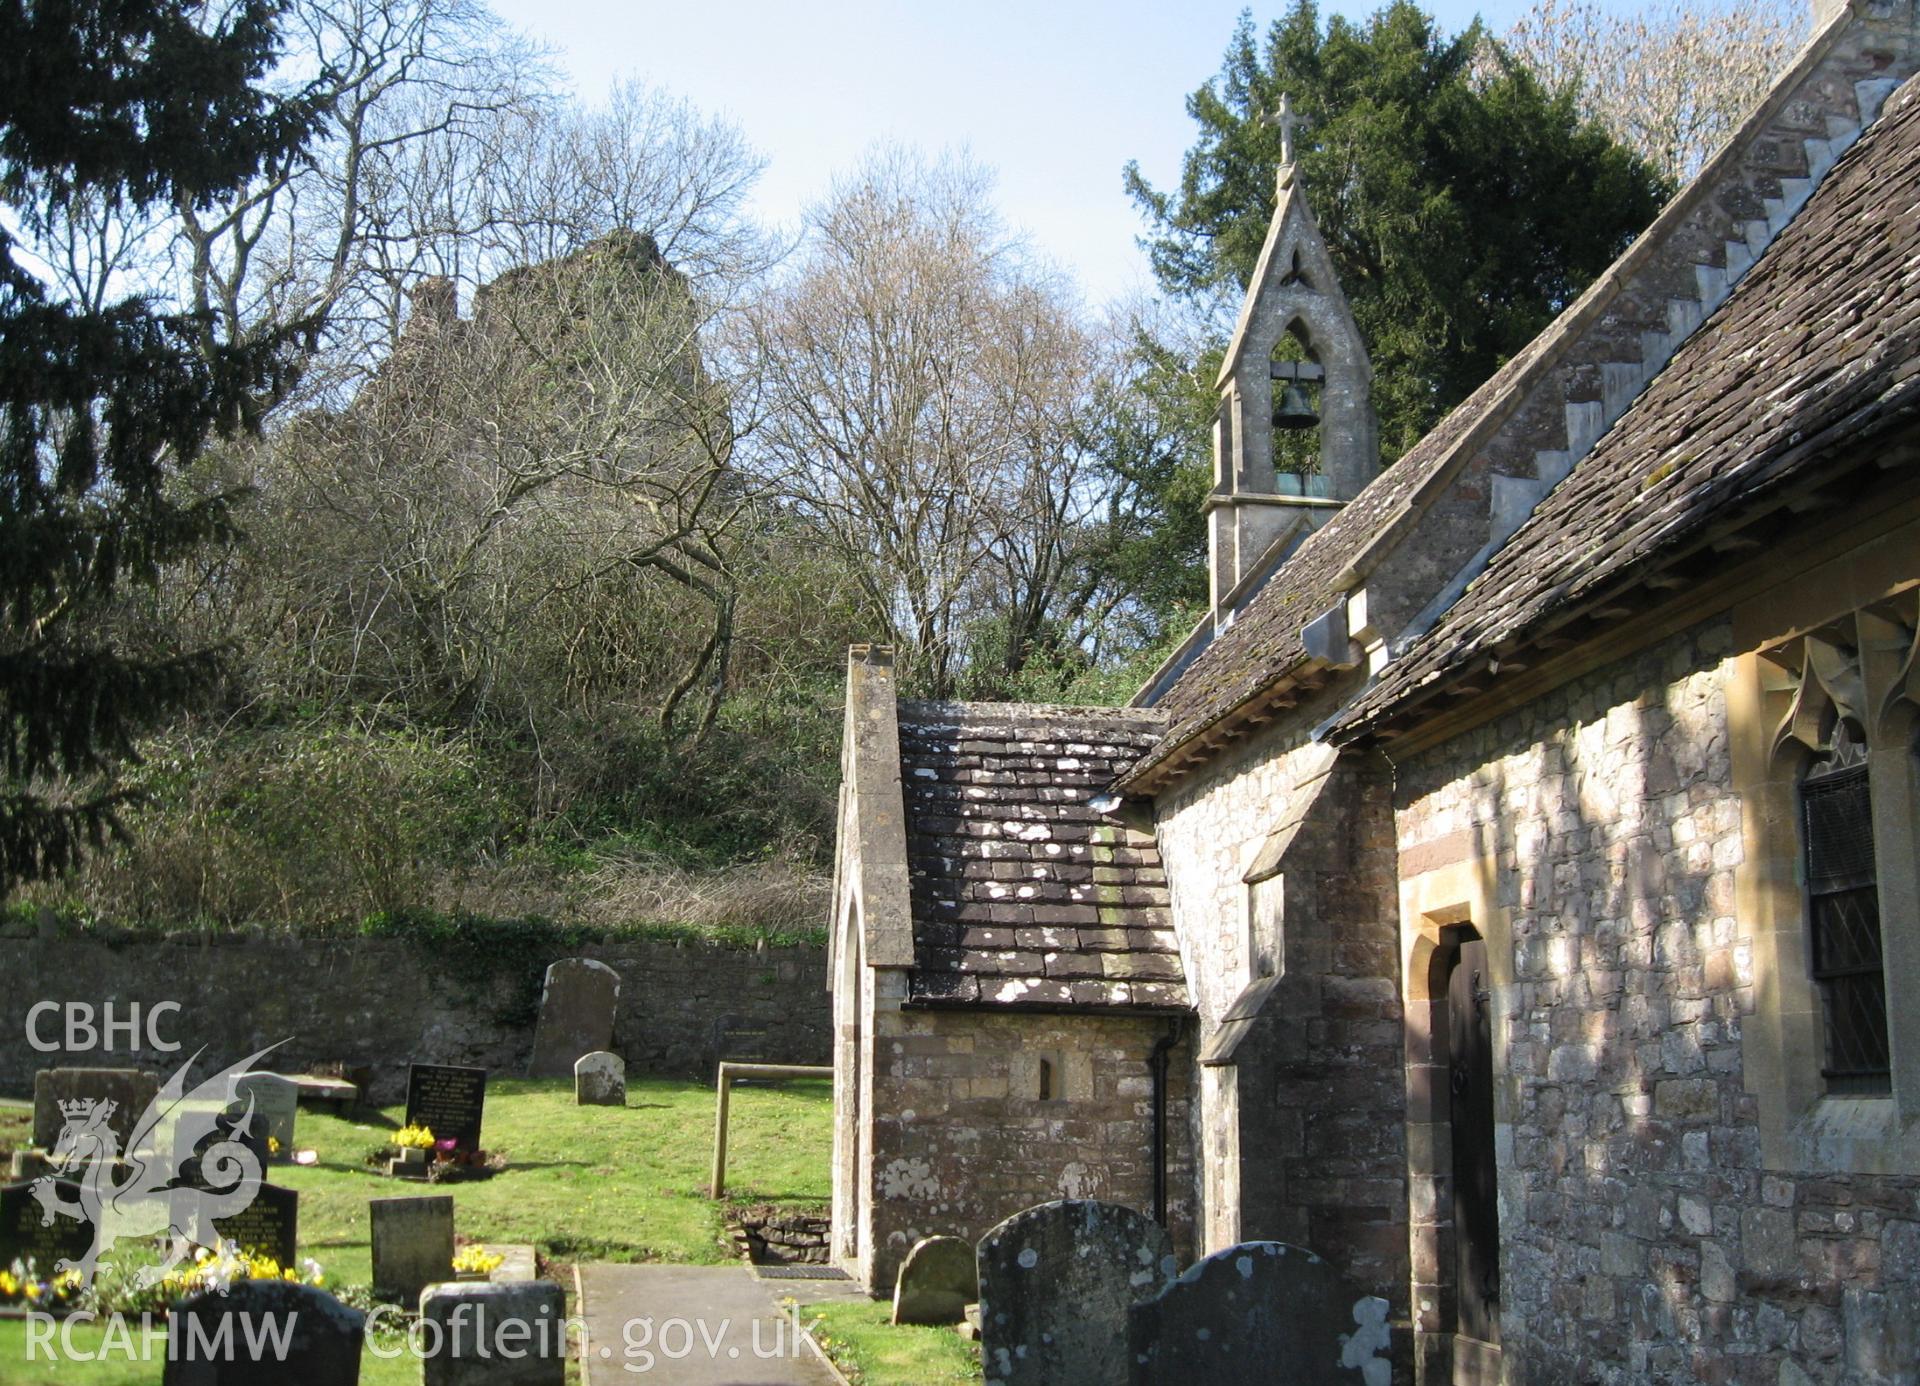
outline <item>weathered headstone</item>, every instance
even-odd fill
[[[176,1187],[221,1192],[233,1190],[242,1183],[261,1180],[268,1163],[267,1122],[256,1110],[249,1116],[244,1101],[188,1098],[170,1110],[173,1139],[173,1182]]]
[[[893,1324],[948,1325],[962,1322],[966,1306],[978,1300],[978,1279],[975,1249],[971,1243],[954,1236],[936,1236],[922,1239],[910,1251],[898,1274],[893,1303]]]
[[[564,1386],[567,1339],[564,1290],[554,1282],[533,1280],[511,1283],[435,1284],[420,1300],[421,1320],[436,1326],[439,1351],[423,1359],[423,1386]]]
[[[988,1386],[1049,1386],[1057,1382],[1122,1383],[1129,1379],[1127,1324],[1131,1305],[1154,1296],[1175,1276],[1176,1264],[1167,1231],[1145,1215],[1124,1206],[1088,1200],[1050,1202],[1022,1211],[990,1230],[979,1243],[977,1255],[983,1369]]]
[[[131,1134],[159,1092],[159,1076],[151,1071],[124,1069],[67,1068],[37,1071],[34,1084],[33,1144],[41,1149],[54,1149],[68,1118],[67,1104],[88,1100],[114,1104],[105,1122],[117,1138],[121,1155],[125,1155]]]
[[[263,1120],[270,1158],[280,1161],[290,1161],[293,1154],[300,1085],[292,1079],[268,1072],[254,1072],[236,1076],[231,1083],[230,1093],[235,1102],[244,1103],[251,1100],[255,1114]]]
[[[374,1291],[377,1298],[396,1301],[409,1310],[416,1307],[421,1291],[429,1284],[451,1280],[454,1249],[454,1199],[450,1196],[374,1199],[369,1201]]]
[[[212,1220],[214,1228],[221,1241],[233,1241],[247,1254],[271,1257],[283,1269],[297,1267],[298,1192],[264,1183],[257,1189],[253,1200],[246,1208],[230,1216]]]
[[[1196,1379],[1225,1386],[1271,1382],[1278,1375],[1319,1382],[1388,1386],[1391,1376],[1386,1300],[1354,1292],[1328,1262],[1311,1252],[1280,1242],[1262,1241],[1237,1244],[1199,1261],[1154,1299],[1134,1306],[1128,1319],[1134,1386],[1185,1386]]]
[[[606,964],[594,960],[575,958],[556,961],[546,971],[529,1075],[534,1078],[571,1076],[576,1061],[585,1054],[610,1048],[620,987],[619,973]]]
[[[206,1293],[187,1299],[169,1312],[167,1361],[162,1386],[358,1386],[367,1315],[315,1287],[282,1281],[248,1280],[235,1282],[227,1291]]]
[[[406,1124],[429,1127],[437,1140],[453,1139],[457,1150],[471,1152],[479,1150],[487,1077],[486,1068],[415,1064],[409,1067],[405,1118]]]
[[[95,1227],[86,1220],[55,1213],[49,1223],[33,1183],[0,1185],[0,1270],[17,1260],[32,1262],[36,1275],[51,1278],[61,1260],[80,1261],[91,1248]],[[75,1204],[80,1200],[80,1186],[72,1181],[56,1180],[46,1186],[58,1201]]]
[[[597,1051],[581,1057],[574,1065],[576,1105],[601,1105],[624,1106],[626,1098],[625,1063],[621,1056],[605,1051]]]

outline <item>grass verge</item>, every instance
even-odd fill
[[[365,1284],[372,1280],[368,1200],[429,1193],[453,1196],[457,1234],[473,1241],[533,1243],[551,1261],[604,1260],[720,1264],[731,1260],[720,1207],[705,1196],[713,1136],[713,1091],[702,1083],[641,1077],[630,1081],[625,1109],[575,1106],[570,1080],[494,1080],[489,1083],[482,1138],[487,1149],[505,1154],[509,1167],[489,1179],[430,1186],[389,1179],[364,1162],[366,1153],[401,1123],[401,1108],[341,1115],[301,1108],[295,1145],[317,1151],[317,1165],[273,1167],[271,1180],[299,1191],[300,1255],[319,1261],[331,1280]],[[737,1201],[815,1206],[830,1197],[831,1089],[824,1079],[771,1086],[736,1085],[731,1102],[728,1192]],[[16,1386],[83,1381],[91,1386],[153,1386],[156,1365],[109,1353],[105,1328],[73,1328],[72,1345],[96,1361],[29,1360],[26,1324],[0,1319],[0,1381]],[[369,1353],[363,1364],[362,1386],[416,1386],[420,1367],[411,1357],[384,1362]],[[0,1106],[0,1151],[24,1140],[30,1125],[30,1109]],[[571,1275],[558,1276],[571,1294]]]
[[[823,1320],[812,1336],[854,1386],[937,1386],[941,1383],[977,1383],[983,1380],[978,1348],[949,1327],[896,1326],[890,1323],[891,1306],[887,1301],[839,1300],[802,1307],[803,1321]]]

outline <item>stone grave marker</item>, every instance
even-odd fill
[[[469,1153],[479,1150],[487,1075],[485,1068],[415,1064],[409,1066],[405,1124],[429,1127],[437,1140],[453,1139],[458,1150]]]
[[[36,1072],[34,1087],[32,1144],[42,1149],[53,1150],[68,1119],[62,1104],[83,1100],[114,1103],[106,1123],[118,1139],[119,1154],[125,1157],[130,1136],[158,1092],[161,1083],[157,1074],[143,1069],[63,1068]]]
[[[296,1191],[262,1183],[248,1207],[230,1216],[213,1220],[214,1230],[221,1241],[234,1241],[246,1254],[269,1256],[284,1269],[297,1267],[297,1236],[299,1195]]]
[[[268,1163],[267,1123],[257,1110],[248,1118],[244,1101],[225,1100],[208,1103],[189,1097],[175,1107],[173,1166],[175,1186],[220,1192],[232,1189],[242,1178],[262,1178]],[[239,1146],[251,1154],[255,1166],[249,1171],[231,1150],[215,1151],[218,1146]],[[205,1122],[212,1121],[212,1130],[207,1129]]]
[[[621,1057],[608,1051],[597,1051],[581,1057],[574,1065],[576,1105],[607,1105],[624,1107],[626,1098],[625,1063]]]
[[[91,1248],[95,1230],[90,1222],[55,1213],[50,1224],[44,1221],[44,1206],[35,1198],[35,1185],[25,1183],[0,1186],[0,1269],[9,1266],[14,1260],[32,1261],[36,1275],[50,1279],[61,1260],[80,1261]],[[79,1184],[66,1180],[56,1180],[50,1187],[59,1200],[76,1203],[80,1200]]]
[[[714,1019],[712,1026],[715,1062],[769,1061],[769,1029],[765,1024],[755,1023],[731,1014],[723,1014]]]
[[[529,1074],[532,1078],[572,1076],[576,1061],[585,1054],[610,1048],[620,988],[619,974],[607,964],[589,959],[573,958],[556,961],[546,970]]]
[[[1065,1200],[1030,1207],[994,1227],[981,1239],[977,1251],[982,1356],[986,1386],[1051,1386],[1058,1382],[1117,1383],[1129,1380],[1127,1336],[1128,1311],[1136,1302],[1154,1297],[1175,1277],[1176,1264],[1167,1231],[1148,1217],[1128,1207],[1091,1200]]]
[[[1153,1300],[1133,1306],[1128,1320],[1134,1386],[1181,1386],[1196,1379],[1225,1386],[1270,1382],[1278,1377],[1362,1386],[1389,1386],[1392,1377],[1386,1300],[1354,1292],[1328,1262],[1304,1248],[1263,1240],[1231,1246],[1198,1262]]]
[[[369,1201],[374,1289],[378,1298],[396,1301],[409,1310],[417,1306],[421,1291],[429,1284],[451,1280],[454,1249],[454,1199],[450,1196],[374,1199]]]
[[[230,1095],[236,1103],[252,1102],[255,1113],[264,1121],[264,1133],[268,1142],[269,1158],[279,1161],[290,1161],[293,1154],[300,1085],[292,1079],[268,1072],[254,1072],[236,1076],[231,1082]]]
[[[952,1325],[963,1321],[965,1308],[979,1298],[976,1252],[972,1244],[954,1236],[935,1236],[922,1239],[909,1252],[898,1273],[893,1303],[893,1324]]]
[[[225,1293],[207,1292],[183,1301],[168,1313],[168,1358],[162,1379],[163,1386],[358,1386],[367,1315],[315,1287],[282,1281],[237,1281]]]
[[[551,1281],[534,1280],[509,1283],[451,1283],[434,1285],[420,1300],[421,1321],[438,1326],[441,1352],[423,1359],[423,1386],[564,1386],[566,1353],[565,1302],[563,1288]]]

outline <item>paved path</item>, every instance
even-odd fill
[[[677,1386],[833,1386],[836,1379],[807,1344],[795,1342],[793,1319],[779,1307],[779,1298],[789,1295],[804,1303],[860,1295],[858,1288],[846,1281],[759,1280],[744,1266],[698,1267],[651,1265],[586,1264],[578,1267],[582,1315],[587,1325],[586,1371],[587,1386],[616,1386],[620,1383],[670,1382]]]

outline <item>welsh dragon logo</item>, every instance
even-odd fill
[[[61,1104],[66,1123],[50,1156],[54,1171],[32,1182],[32,1195],[42,1208],[42,1225],[51,1225],[56,1216],[80,1220],[93,1227],[93,1242],[81,1261],[59,1260],[56,1272],[76,1271],[90,1284],[101,1256],[122,1239],[166,1234],[168,1242],[165,1260],[138,1273],[141,1286],[154,1285],[201,1247],[219,1244],[214,1220],[238,1214],[253,1202],[263,1177],[259,1159],[235,1134],[248,1128],[254,1113],[250,1097],[236,1117],[229,1095],[233,1079],[254,1069],[276,1043],[186,1090],[187,1074],[204,1049],[197,1051],[175,1072],[138,1120],[123,1151],[109,1121],[116,1104],[88,1099]],[[78,1183],[78,1201],[61,1197],[56,1180]],[[182,1182],[190,1161],[198,1176]]]

